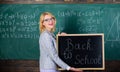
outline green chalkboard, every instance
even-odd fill
[[[120,4],[1,4],[0,7],[0,59],[39,59],[39,46],[38,42],[39,36],[39,18],[40,14],[47,11],[48,12],[50,12],[54,14],[57,20],[56,30],[55,35],[58,31],[65,32],[71,34],[80,34],[99,33],[104,33],[105,37],[105,59],[108,60],[120,60]]]

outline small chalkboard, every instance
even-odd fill
[[[58,54],[59,56],[64,62],[73,67],[79,68],[83,70],[103,70],[105,69],[104,54],[104,34],[68,34],[66,35],[58,35],[57,38]]]

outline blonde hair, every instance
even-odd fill
[[[45,30],[45,26],[43,24],[45,15],[50,15],[55,21],[55,25],[56,23],[56,19],[52,13],[48,12],[45,12],[41,14],[40,19],[40,23],[39,28],[41,33]],[[55,27],[50,31],[54,32],[55,31]]]

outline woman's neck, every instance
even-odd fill
[[[51,32],[51,29],[47,28],[45,29],[50,32]]]

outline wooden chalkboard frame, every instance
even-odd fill
[[[59,46],[58,48],[59,44],[58,46],[59,38],[59,36],[64,36],[62,37],[67,36],[81,36],[79,37],[84,36],[101,36],[102,38],[102,67],[100,67],[94,68],[96,67],[90,68],[92,67],[88,68],[79,68],[77,69],[86,70],[104,70],[105,68],[105,62],[104,49],[104,34],[102,33],[98,33],[100,34],[71,34],[61,35],[57,35],[57,51],[59,56],[59,49],[58,51]],[[58,67],[58,70],[65,70],[63,69]]]

